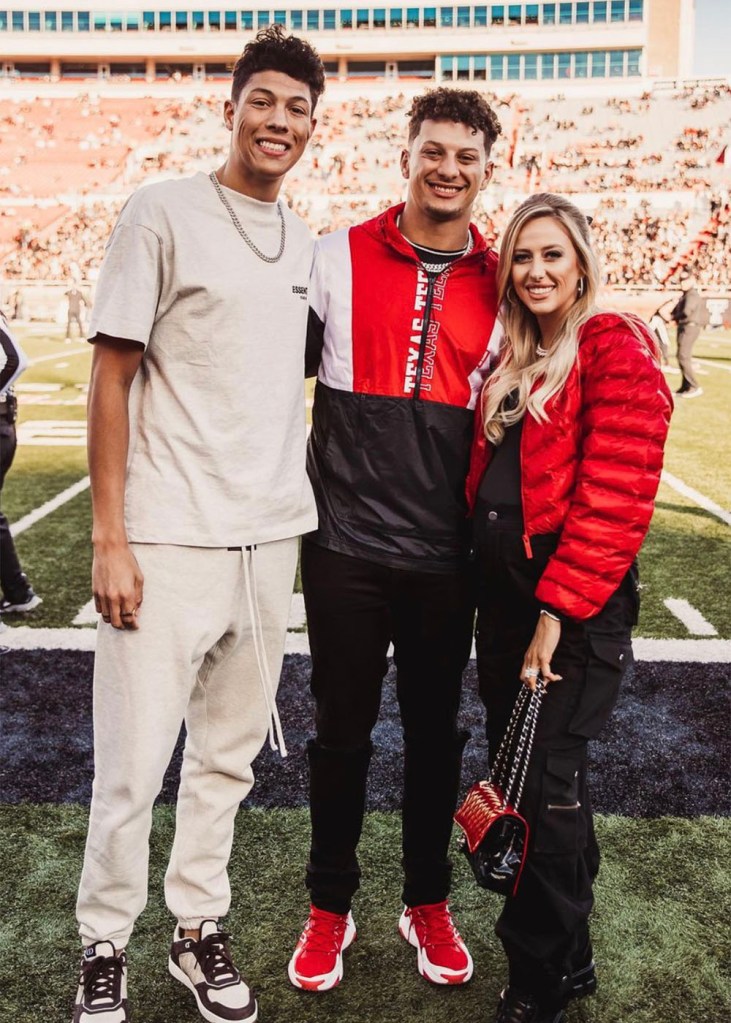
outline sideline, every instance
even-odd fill
[[[721,639],[656,639],[634,638],[633,643],[635,658],[640,661],[653,661],[707,663],[731,663],[731,640]],[[19,626],[7,628],[0,638],[0,643],[12,650],[56,650],[60,649],[84,651],[93,651],[95,647],[96,630],[92,628],[74,628],[56,629]],[[300,632],[288,632],[284,653],[309,655],[309,643],[307,634]]]
[[[51,499],[21,518],[17,522],[10,525],[11,533],[16,536],[23,532],[54,511],[90,487],[90,477],[86,476]]]
[[[682,495],[686,497],[705,510],[717,517],[727,525],[731,526],[731,513],[695,489],[689,486],[680,479],[663,468],[661,480]]]
[[[303,593],[293,593],[288,624],[288,630],[300,630],[306,626],[306,619]],[[82,607],[72,622],[72,626],[97,626],[100,616],[96,609],[94,597]]]

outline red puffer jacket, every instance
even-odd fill
[[[531,557],[530,537],[537,534],[560,533],[560,541],[536,588],[537,600],[572,618],[588,619],[600,611],[626,574],[648,531],[659,481],[673,398],[653,353],[655,348],[645,325],[636,320],[647,342],[638,340],[623,320],[614,313],[594,315],[580,331],[578,360],[561,391],[546,404],[550,421],[542,424],[526,414],[521,437],[521,474],[526,556]],[[491,457],[491,448],[483,433],[481,411],[478,415],[466,488],[469,508],[473,512],[480,482]]]

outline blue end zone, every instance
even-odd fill
[[[729,664],[638,662],[627,679],[613,719],[593,746],[591,779],[594,809],[598,812],[640,817],[720,815],[729,813],[729,799],[724,777],[731,750],[724,707],[731,671]],[[93,770],[91,691],[93,653],[61,650],[57,651],[13,651],[2,658],[3,682],[0,697],[3,725],[0,735],[0,803],[89,803]],[[288,655],[285,660],[278,700],[290,755],[285,761],[265,747],[254,765],[257,780],[247,804],[269,808],[307,805],[307,767],[303,748],[312,728],[312,703],[309,693],[310,658],[304,655]],[[381,718],[374,734],[375,754],[369,781],[369,810],[397,810],[401,799],[401,736],[392,667],[385,684]],[[487,749],[483,736],[483,711],[477,695],[474,661],[465,674],[462,723],[473,734],[465,752],[463,775],[465,786],[484,775]],[[160,802],[174,802],[182,748],[180,741],[163,784]]]

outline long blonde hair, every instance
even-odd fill
[[[501,244],[497,273],[498,295],[505,336],[503,352],[497,368],[483,391],[482,406],[485,435],[492,444],[501,444],[507,427],[519,421],[527,411],[538,421],[547,421],[546,404],[564,385],[576,361],[580,327],[597,311],[596,300],[600,282],[599,264],[592,248],[587,218],[576,206],[561,196],[551,193],[539,193],[524,201],[512,215]],[[517,297],[511,285],[513,258],[518,237],[526,223],[540,217],[554,217],[567,231],[574,247],[582,282],[581,290],[552,342],[549,353],[541,358],[536,352],[542,336],[536,318]],[[517,402],[506,400],[513,394],[517,395]]]

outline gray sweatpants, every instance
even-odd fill
[[[693,364],[692,355],[693,348],[701,331],[701,327],[695,324],[679,325],[677,335],[677,359],[681,374],[681,385],[678,391],[683,392],[699,387]]]
[[[261,545],[252,551],[133,544],[144,578],[144,598],[138,615],[139,631],[116,631],[109,624],[99,623],[94,678],[95,773],[86,850],[77,906],[78,928],[85,946],[105,938],[123,949],[147,900],[149,841],[153,805],[184,719],[187,735],[177,806],[175,839],[165,881],[166,904],[182,927],[197,928],[203,919],[224,917],[231,901],[227,870],[237,808],[253,786],[252,762],[263,745],[270,723],[271,702],[280,674],[297,558],[297,538]],[[267,699],[261,679],[267,672],[271,680],[271,700]]]

